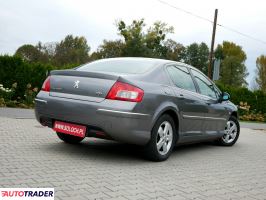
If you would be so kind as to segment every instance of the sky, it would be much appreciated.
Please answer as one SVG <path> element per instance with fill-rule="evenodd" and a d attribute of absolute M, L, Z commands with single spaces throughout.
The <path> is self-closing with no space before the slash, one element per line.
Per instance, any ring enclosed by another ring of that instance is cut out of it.
<path fill-rule="evenodd" d="M 49 42 L 57 42 L 63 39 L 66 35 L 71 34 L 78 36 L 85 36 L 92 51 L 96 50 L 105 38 L 110 40 L 119 38 L 115 24 L 119 20 L 123 20 L 127 23 L 131 23 L 135 19 L 145 18 L 145 23 L 149 26 L 156 21 L 162 21 L 174 27 L 175 33 L 168 36 L 170 38 L 184 45 L 188 45 L 194 42 L 205 42 L 210 46 L 211 42 L 212 28 L 212 23 L 190 15 L 161 3 L 157 0 L 44 0 L 0 0 L 0 54 L 8 54 L 12 55 L 18 47 L 24 44 L 37 44 L 39 40 L 44 43 Z M 215 46 L 225 40 L 234 42 L 241 46 L 247 55 L 246 65 L 249 73 L 247 80 L 251 87 L 253 83 L 256 66 L 256 58 L 262 54 L 266 55 L 266 2 L 262 0 L 245 0 L 247 1 L 231 0 L 163 0 L 165 2 L 203 17 L 212 21 L 214 14 L 214 10 L 218 8 L 218 23 L 236 30 L 265 42 L 259 42 L 243 36 L 218 26 L 216 34 Z"/>

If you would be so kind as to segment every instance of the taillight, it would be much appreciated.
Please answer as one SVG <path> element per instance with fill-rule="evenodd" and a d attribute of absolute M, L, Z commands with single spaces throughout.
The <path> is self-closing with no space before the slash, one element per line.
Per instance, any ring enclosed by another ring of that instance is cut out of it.
<path fill-rule="evenodd" d="M 116 82 L 112 87 L 108 93 L 106 97 L 106 99 L 120 100 L 123 101 L 140 102 L 141 102 L 144 94 L 144 91 L 141 89 L 132 85 L 126 83 L 120 82 Z"/>
<path fill-rule="evenodd" d="M 43 91 L 50 92 L 50 76 L 48 76 L 44 82 L 41 89 Z"/>

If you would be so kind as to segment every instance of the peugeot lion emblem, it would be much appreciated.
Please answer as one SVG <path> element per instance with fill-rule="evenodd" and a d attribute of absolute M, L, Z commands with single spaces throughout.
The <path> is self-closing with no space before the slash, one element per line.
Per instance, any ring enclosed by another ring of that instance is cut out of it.
<path fill-rule="evenodd" d="M 80 81 L 78 80 L 77 79 L 74 83 L 74 88 L 79 88 L 79 85 Z"/>

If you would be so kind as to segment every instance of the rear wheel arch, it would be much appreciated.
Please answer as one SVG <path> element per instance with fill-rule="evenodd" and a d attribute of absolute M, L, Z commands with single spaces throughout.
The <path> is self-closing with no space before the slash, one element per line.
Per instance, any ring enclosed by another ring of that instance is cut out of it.
<path fill-rule="evenodd" d="M 162 116 L 166 114 L 168 115 L 174 120 L 175 126 L 176 131 L 177 139 L 179 138 L 179 123 L 180 125 L 179 119 L 180 119 L 177 111 L 176 108 L 172 107 L 167 107 L 163 109 L 156 115 L 156 116 L 153 121 L 152 125 L 152 129 L 153 128 L 158 119 Z"/>
<path fill-rule="evenodd" d="M 166 114 L 170 116 L 171 116 L 174 121 L 175 125 L 176 133 L 178 136 L 179 124 L 179 120 L 178 116 L 174 110 L 169 109 L 169 110 L 164 111 L 161 115 L 161 116 Z"/>

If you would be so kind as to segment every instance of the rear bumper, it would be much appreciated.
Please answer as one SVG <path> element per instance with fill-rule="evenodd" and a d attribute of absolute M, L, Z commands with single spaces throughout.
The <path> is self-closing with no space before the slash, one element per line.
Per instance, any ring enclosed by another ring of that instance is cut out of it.
<path fill-rule="evenodd" d="M 110 100 L 105 100 L 99 103 L 55 97 L 49 96 L 49 93 L 40 91 L 35 100 L 36 104 L 35 109 L 35 115 L 37 120 L 41 123 L 44 119 L 49 122 L 48 126 L 52 128 L 53 121 L 56 120 L 70 122 L 85 125 L 88 127 L 94 127 L 103 131 L 111 138 L 118 141 L 141 145 L 147 144 L 150 139 L 150 133 L 152 124 L 152 120 L 149 114 L 134 112 L 136 102 L 125 102 Z"/>

